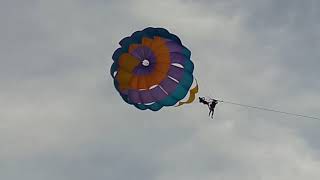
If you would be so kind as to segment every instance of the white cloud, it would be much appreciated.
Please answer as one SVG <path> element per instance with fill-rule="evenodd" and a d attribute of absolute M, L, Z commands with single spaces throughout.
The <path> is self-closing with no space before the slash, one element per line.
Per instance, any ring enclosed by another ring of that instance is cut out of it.
<path fill-rule="evenodd" d="M 196 65 L 195 74 L 200 84 L 200 95 L 208 95 L 249 104 L 255 104 L 299 113 L 316 114 L 319 106 L 316 100 L 320 97 L 317 88 L 319 71 L 314 71 L 319 65 L 317 47 L 319 43 L 315 40 L 308 44 L 309 40 L 319 35 L 316 25 L 299 29 L 293 29 L 306 18 L 311 25 L 320 15 L 311 7 L 312 3 L 306 2 L 301 10 L 296 3 L 288 8 L 274 1 L 255 3 L 249 1 L 245 3 L 214 1 L 141 1 L 35 1 L 25 4 L 21 1 L 3 2 L 0 21 L 2 26 L 0 47 L 0 79 L 1 83 L 0 100 L 0 179 L 69 179 L 157 179 L 315 179 L 319 178 L 319 163 L 318 122 L 300 119 L 223 104 L 217 106 L 215 120 L 208 119 L 206 107 L 196 103 L 178 108 L 165 108 L 160 112 L 140 111 L 124 103 L 113 87 L 112 79 L 109 75 L 109 68 L 112 62 L 111 56 L 121 38 L 147 26 L 165 27 L 179 36 L 184 44 L 192 50 L 192 58 Z M 283 8 L 300 18 L 283 15 Z M 305 9 L 313 11 L 304 16 Z M 301 57 L 305 58 L 303 63 L 299 62 Z M 280 13 L 281 19 L 276 19 Z"/>

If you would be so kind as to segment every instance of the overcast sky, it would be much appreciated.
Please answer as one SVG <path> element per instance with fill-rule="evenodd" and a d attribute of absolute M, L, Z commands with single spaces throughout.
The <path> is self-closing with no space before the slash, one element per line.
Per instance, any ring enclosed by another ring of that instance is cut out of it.
<path fill-rule="evenodd" d="M 245 0 L 241 1 L 231 0 L 172 0 L 168 1 L 138 0 L 132 1 L 102 0 L 1 0 L 0 8 L 0 180 L 11 180 L 177 180 L 295 180 L 320 178 L 320 121 L 293 117 L 224 104 L 217 105 L 214 121 L 209 118 L 207 107 L 197 103 L 176 108 L 163 108 L 160 112 L 141 111 L 123 102 L 113 86 L 113 81 L 109 74 L 113 52 L 122 38 L 146 27 L 164 27 L 181 38 L 183 44 L 192 51 L 192 59 L 195 65 L 195 74 L 200 86 L 200 95 L 309 115 L 320 117 L 320 50 L 320 2 L 315 0 Z"/>

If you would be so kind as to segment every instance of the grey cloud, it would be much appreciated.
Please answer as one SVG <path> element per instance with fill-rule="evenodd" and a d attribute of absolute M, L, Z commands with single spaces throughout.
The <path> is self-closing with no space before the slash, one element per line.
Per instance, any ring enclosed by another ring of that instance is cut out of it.
<path fill-rule="evenodd" d="M 318 179 L 319 175 L 319 163 L 318 122 L 263 112 L 222 104 L 218 105 L 215 118 L 212 122 L 207 116 L 207 108 L 196 103 L 179 108 L 166 108 L 159 112 L 140 111 L 124 103 L 115 90 L 108 71 L 112 62 L 111 56 L 121 38 L 147 26 L 161 26 L 180 36 L 184 44 L 192 50 L 192 58 L 196 66 L 195 73 L 200 85 L 200 95 L 208 95 L 249 104 L 254 104 L 291 111 L 317 115 L 319 109 L 318 56 L 318 11 L 316 1 L 241 1 L 145 1 L 97 1 L 13 1 L 1 2 L 1 15 L 0 44 L 0 80 L 1 84 L 0 97 L 0 179 L 7 179 L 113 179 L 117 180 L 128 179 L 282 179 Z"/>

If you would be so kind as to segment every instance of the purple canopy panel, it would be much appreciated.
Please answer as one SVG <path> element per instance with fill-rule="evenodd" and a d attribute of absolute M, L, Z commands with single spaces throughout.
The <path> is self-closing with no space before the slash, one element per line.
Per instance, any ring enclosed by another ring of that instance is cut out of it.
<path fill-rule="evenodd" d="M 136 103 L 141 103 L 142 102 L 140 96 L 139 92 L 136 90 L 129 90 L 128 95 L 129 98 L 131 102 Z"/>
<path fill-rule="evenodd" d="M 156 101 L 160 101 L 167 97 L 168 95 L 158 86 L 156 86 L 156 87 L 150 90 L 150 91 L 152 95 Z"/>
<path fill-rule="evenodd" d="M 186 58 L 186 57 L 181 54 L 174 52 L 172 53 L 170 53 L 171 64 L 172 63 L 177 63 L 182 65 L 183 67 L 184 62 L 185 64 Z"/>
<path fill-rule="evenodd" d="M 141 90 L 140 92 L 140 96 L 142 103 L 143 103 L 145 104 L 154 102 L 155 100 L 150 91 L 151 90 Z"/>
<path fill-rule="evenodd" d="M 182 46 L 173 41 L 168 41 L 167 43 L 166 41 L 166 45 L 169 49 L 169 52 L 174 52 L 181 53 L 183 51 L 183 47 L 180 47 Z"/>
<path fill-rule="evenodd" d="M 183 77 L 184 73 L 184 69 L 171 65 L 168 72 L 168 75 L 173 78 L 177 80 L 178 81 L 180 81 Z"/>
<path fill-rule="evenodd" d="M 168 77 L 160 83 L 160 85 L 170 96 L 170 92 L 171 93 L 177 88 L 178 84 L 178 83 Z"/>

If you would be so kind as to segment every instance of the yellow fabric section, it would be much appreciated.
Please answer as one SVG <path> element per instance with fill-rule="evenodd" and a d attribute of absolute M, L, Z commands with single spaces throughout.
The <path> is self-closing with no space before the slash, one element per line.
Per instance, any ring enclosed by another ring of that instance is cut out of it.
<path fill-rule="evenodd" d="M 170 63 L 170 55 L 169 50 L 165 43 L 167 43 L 163 39 L 159 37 L 155 37 L 150 48 L 151 48 L 157 59 L 157 63 L 162 63 L 166 64 Z"/>
<path fill-rule="evenodd" d="M 137 48 L 142 46 L 139 44 L 131 44 L 129 47 L 128 51 L 130 54 Z"/>
<path fill-rule="evenodd" d="M 138 85 L 139 79 L 140 76 L 132 75 L 132 77 L 129 83 L 129 85 L 132 89 L 136 89 L 136 90 L 140 89 Z"/>
<path fill-rule="evenodd" d="M 116 78 L 118 81 L 120 90 L 125 90 L 129 88 L 130 86 L 130 81 L 133 75 L 132 72 L 137 65 L 139 65 L 140 61 L 133 56 L 127 53 L 124 54 L 119 57 L 119 70 L 116 76 Z"/>
<path fill-rule="evenodd" d="M 118 79 L 119 85 L 120 90 L 124 90 L 129 88 L 130 87 L 129 84 L 130 80 L 132 76 L 132 74 L 128 72 L 121 69 L 120 69 L 116 76 L 117 81 Z"/>
<path fill-rule="evenodd" d="M 146 77 L 147 76 L 140 76 L 138 79 L 138 85 L 139 89 L 147 89 L 150 87 L 147 86 Z"/>
<path fill-rule="evenodd" d="M 196 86 L 190 90 L 190 94 L 188 100 L 183 102 L 180 101 L 176 107 L 180 106 L 184 104 L 188 104 L 192 103 L 195 99 L 196 94 L 197 94 L 199 89 L 198 86 L 197 82 L 196 81 Z"/>
<path fill-rule="evenodd" d="M 119 69 L 126 70 L 126 71 L 131 73 L 135 67 L 139 65 L 140 61 L 135 57 L 128 53 L 125 53 L 121 55 L 119 59 L 119 67 L 120 65 Z"/>
<path fill-rule="evenodd" d="M 163 38 L 159 37 L 150 38 L 144 37 L 142 40 L 142 44 L 131 44 L 129 48 L 129 53 L 125 53 L 120 56 L 119 61 L 119 70 L 116 77 L 119 83 L 119 87 L 121 90 L 125 90 L 129 88 L 138 90 L 139 89 L 148 89 L 152 86 L 161 83 L 167 76 L 168 71 L 170 66 L 170 54 L 168 49 L 165 43 L 167 42 Z M 132 73 L 135 67 L 136 67 L 141 63 L 139 59 L 130 54 L 137 48 L 142 46 L 145 46 L 151 49 L 154 54 L 156 58 L 155 66 L 153 72 L 147 75 L 137 75 Z"/>
<path fill-rule="evenodd" d="M 151 45 L 153 40 L 149 38 L 144 37 L 142 40 L 142 45 L 144 45 L 150 47 L 151 47 Z"/>
<path fill-rule="evenodd" d="M 154 54 L 156 58 L 155 66 L 153 72 L 147 75 L 133 75 L 133 76 L 130 83 L 130 87 L 134 89 L 148 89 L 152 86 L 161 83 L 167 76 L 170 64 L 170 56 L 168 48 L 165 45 L 165 40 L 160 37 L 156 37 L 153 39 L 148 38 L 144 37 L 142 40 L 142 46 L 145 46 L 151 49 Z M 132 50 L 138 46 L 133 45 L 135 46 L 132 46 Z"/>

